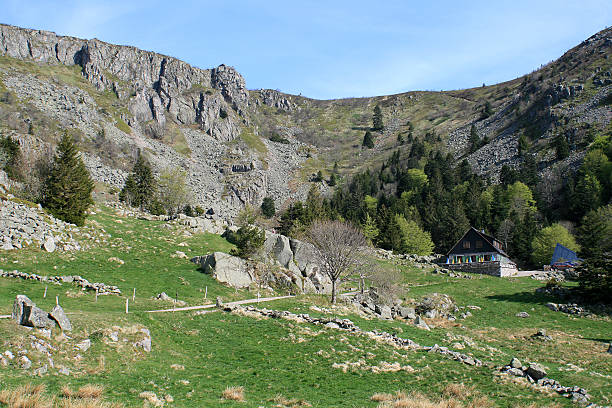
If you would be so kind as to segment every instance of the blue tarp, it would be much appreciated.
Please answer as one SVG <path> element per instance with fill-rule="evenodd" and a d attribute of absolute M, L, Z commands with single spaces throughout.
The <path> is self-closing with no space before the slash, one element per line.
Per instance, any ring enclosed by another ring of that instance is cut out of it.
<path fill-rule="evenodd" d="M 579 262 L 581 260 L 574 251 L 571 250 L 558 243 L 557 242 L 552 258 L 550 266 L 559 263 L 566 263 L 573 264 Z"/>

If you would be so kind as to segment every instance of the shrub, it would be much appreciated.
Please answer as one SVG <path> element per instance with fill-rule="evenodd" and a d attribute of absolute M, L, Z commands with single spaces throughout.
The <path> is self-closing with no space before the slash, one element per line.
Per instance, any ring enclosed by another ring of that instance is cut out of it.
<path fill-rule="evenodd" d="M 274 200 L 270 197 L 265 197 L 261 205 L 262 214 L 267 218 L 270 218 L 274 216 L 276 212 Z"/>
<path fill-rule="evenodd" d="M 253 225 L 246 225 L 239 228 L 237 232 L 233 234 L 232 239 L 237 248 L 231 250 L 230 254 L 243 258 L 247 258 L 253 256 L 259 252 L 265 241 L 265 231 Z"/>
<path fill-rule="evenodd" d="M 289 140 L 277 134 L 272 134 L 269 138 L 269 140 L 273 142 L 285 144 L 289 144 L 290 142 Z"/>

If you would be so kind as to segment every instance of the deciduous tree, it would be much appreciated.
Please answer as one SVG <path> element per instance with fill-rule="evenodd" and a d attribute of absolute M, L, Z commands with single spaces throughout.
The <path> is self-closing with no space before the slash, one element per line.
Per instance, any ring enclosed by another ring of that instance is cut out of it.
<path fill-rule="evenodd" d="M 337 284 L 349 276 L 360 266 L 363 255 L 360 249 L 367 244 L 366 240 L 361 231 L 348 223 L 339 221 L 315 221 L 308 230 L 307 235 L 308 241 L 313 245 L 322 271 L 328 276 L 332 283 L 332 289 L 331 302 L 335 304 L 336 300 Z"/>

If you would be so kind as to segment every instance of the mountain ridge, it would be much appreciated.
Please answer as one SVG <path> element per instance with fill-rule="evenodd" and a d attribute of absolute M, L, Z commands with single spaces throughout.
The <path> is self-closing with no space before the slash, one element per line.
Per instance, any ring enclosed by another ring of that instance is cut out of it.
<path fill-rule="evenodd" d="M 0 24 L 0 80 L 17 102 L 3 106 L 7 132 L 18 137 L 23 144 L 33 146 L 54 145 L 59 129 L 75 128 L 86 149 L 87 163 L 96 180 L 119 188 L 136 149 L 145 150 L 156 170 L 177 166 L 186 170 L 194 201 L 232 218 L 244 204 L 259 205 L 265 196 L 274 196 L 278 208 L 305 196 L 314 172 L 329 175 L 337 162 L 340 174 L 347 176 L 368 167 L 377 167 L 397 149 L 407 161 L 412 142 L 400 144 L 397 140 L 408 137 L 426 143 L 426 151 L 440 149 L 450 152 L 458 159 L 466 158 L 476 172 L 497 181 L 501 166 L 519 167 L 526 154 L 517 152 L 518 136 L 527 134 L 531 147 L 527 153 L 536 157 L 540 174 L 546 174 L 552 168 L 561 166 L 563 172 L 576 170 L 587 144 L 583 123 L 608 132 L 611 118 L 609 105 L 603 104 L 610 92 L 609 82 L 611 29 L 602 30 L 535 72 L 492 86 L 449 91 L 415 91 L 372 97 L 319 100 L 268 89 L 248 90 L 243 76 L 230 66 L 200 69 L 178 59 L 131 46 L 110 44 L 96 39 L 86 40 L 43 31 Z M 385 129 L 375 134 L 375 149 L 361 149 L 362 133 L 370 128 L 372 108 L 378 104 L 384 109 Z M 571 156 L 560 165 L 551 156 L 551 140 L 561 131 L 574 140 Z M 468 138 L 473 125 L 485 143 L 473 152 L 468 152 Z M 45 95 L 45 88 L 52 88 L 66 104 L 59 106 L 54 95 Z M 31 126 L 38 127 L 38 135 L 28 134 Z M 318 186 L 325 192 L 329 189 L 324 182 Z M 287 144 L 272 141 L 286 139 Z"/>

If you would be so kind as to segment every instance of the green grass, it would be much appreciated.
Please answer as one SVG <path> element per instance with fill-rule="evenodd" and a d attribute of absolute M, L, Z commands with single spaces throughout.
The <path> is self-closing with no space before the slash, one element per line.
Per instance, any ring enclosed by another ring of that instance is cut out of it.
<path fill-rule="evenodd" d="M 66 383 L 73 388 L 89 383 L 105 385 L 109 399 L 140 407 L 139 392 L 154 391 L 158 396 L 173 395 L 177 407 L 208 406 L 272 407 L 275 395 L 306 400 L 316 407 L 376 407 L 370 398 L 375 392 L 420 391 L 434 398 L 451 382 L 471 385 L 501 408 L 523 406 L 533 402 L 539 407 L 554 403 L 571 407 L 571 401 L 556 395 L 550 396 L 504 380 L 488 367 L 471 367 L 428 352 L 395 349 L 365 337 L 313 325 L 270 319 L 262 320 L 220 312 L 197 315 L 190 311 L 151 315 L 143 311 L 171 306 L 150 298 L 163 291 L 193 305 L 204 304 L 220 296 L 225 300 L 255 297 L 253 292 L 233 290 L 217 283 L 186 259 L 171 257 L 178 249 L 191 257 L 215 250 L 228 251 L 232 245 L 217 235 L 203 234 L 184 236 L 181 228 L 165 228 L 164 222 L 118 217 L 112 209 L 102 207 L 87 223 L 111 235 L 106 244 L 96 244 L 89 250 L 70 254 L 48 253 L 35 249 L 1 253 L 0 268 L 49 275 L 81 275 L 89 280 L 119 285 L 124 296 L 100 296 L 97 301 L 92 293 L 78 296 L 76 287 L 0 278 L 0 314 L 9 314 L 15 294 L 24 293 L 45 310 L 52 308 L 57 294 L 75 329 L 71 336 L 75 341 L 92 338 L 92 348 L 77 362 L 72 343 L 51 340 L 59 350 L 54 363 L 70 365 L 73 377 L 50 375 L 33 379 L 27 372 L 12 367 L 0 369 L 0 388 L 31 382 L 44 382 L 54 394 Z M 549 299 L 533 294 L 542 283 L 527 278 L 503 279 L 476 275 L 474 279 L 453 279 L 401 265 L 407 287 L 406 302 L 434 292 L 449 294 L 459 306 L 476 305 L 483 310 L 472 310 L 473 316 L 453 323 L 441 322 L 428 333 L 402 321 L 367 320 L 344 308 L 331 309 L 333 314 L 349 318 L 362 328 L 390 331 L 423 345 L 464 346 L 463 352 L 498 366 L 507 363 L 514 355 L 524 362 L 537 361 L 548 367 L 550 376 L 564 384 L 586 387 L 596 403 L 606 404 L 610 397 L 612 357 L 605 352 L 605 342 L 611 341 L 612 324 L 609 318 L 577 318 L 548 310 L 544 305 Z M 151 353 L 134 350 L 129 342 L 122 348 L 108 342 L 107 333 L 113 326 L 150 328 L 154 345 Z M 329 309 L 328 297 L 311 295 L 268 303 L 264 307 L 326 315 L 309 309 L 314 303 Z M 0 320 L 0 352 L 22 342 L 28 342 L 29 331 L 8 320 Z M 361 361 L 369 367 L 386 362 L 410 366 L 416 370 L 380 373 L 360 369 L 344 371 L 332 365 Z M 241 403 L 220 400 L 221 393 L 228 386 L 244 386 L 246 401 Z M 538 328 L 545 328 L 554 340 L 550 342 L 539 342 L 530 337 Z M 130 314 L 124 314 L 125 301 L 135 287 L 136 303 L 130 302 Z M 581 372 L 565 371 L 567 362 L 586 369 Z M 530 313 L 528 320 L 514 317 L 519 310 Z M 109 260 L 112 256 L 122 259 L 123 265 Z M 184 370 L 171 369 L 172 364 L 184 365 Z M 32 357 L 36 366 L 45 362 Z M 47 298 L 42 296 L 47 285 Z"/>
<path fill-rule="evenodd" d="M 117 117 L 113 118 L 115 119 L 115 127 L 116 127 L 123 132 L 129 135 L 129 133 L 130 135 L 132 130 L 131 129 L 127 123 L 117 116 Z"/>

